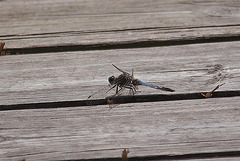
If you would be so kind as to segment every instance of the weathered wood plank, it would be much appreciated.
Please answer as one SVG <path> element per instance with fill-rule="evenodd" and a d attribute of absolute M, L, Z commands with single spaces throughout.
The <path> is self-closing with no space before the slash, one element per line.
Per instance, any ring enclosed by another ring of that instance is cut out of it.
<path fill-rule="evenodd" d="M 240 2 L 233 0 L 211 1 L 184 1 L 180 0 L 162 1 L 146 1 L 130 0 L 118 1 L 106 0 L 96 1 L 92 0 L 84 1 L 85 0 L 76 1 L 70 0 L 67 4 L 64 0 L 52 1 L 47 0 L 39 1 L 20 0 L 22 1 L 5 0 L 0 2 L 1 7 L 0 14 L 0 41 L 6 41 L 6 48 L 18 48 L 36 46 L 48 46 L 78 44 L 90 44 L 113 43 L 130 42 L 152 40 L 194 39 L 201 37 L 214 37 L 223 36 L 240 35 L 240 27 L 239 10 Z"/>
<path fill-rule="evenodd" d="M 239 157 L 235 158 L 236 157 L 227 157 L 221 158 L 215 157 L 217 158 L 205 159 L 194 159 L 194 161 L 227 161 L 225 160 L 230 161 L 239 161 L 240 159 Z"/>
<path fill-rule="evenodd" d="M 219 157 L 214 157 L 216 158 L 206 158 L 192 159 L 194 161 L 239 161 L 240 159 L 240 157 L 221 157 L 223 158 Z M 183 159 L 178 159 L 180 160 L 176 159 L 176 160 L 174 158 L 174 161 L 184 161 Z M 169 159 L 171 160 L 166 159 L 166 160 L 163 161 L 171 161 L 173 160 Z M 161 161 L 163 160 L 153 160 L 156 161 Z"/>
<path fill-rule="evenodd" d="M 118 106 L 112 110 L 108 110 L 107 106 L 81 107 L 63 109 L 0 111 L 0 160 L 17 160 L 22 159 L 35 160 L 79 159 L 120 157 L 123 148 L 130 148 L 129 157 L 196 154 L 239 151 L 240 147 L 239 108 L 239 97 L 165 102 L 127 104 Z M 111 74 L 118 75 L 119 71 L 115 70 L 111 65 L 113 63 L 125 70 L 130 71 L 134 68 L 136 77 L 147 82 L 176 89 L 176 93 L 183 93 L 209 91 L 220 83 L 226 82 L 219 90 L 239 90 L 240 72 L 240 52 L 239 42 L 200 44 L 164 47 L 130 49 L 59 53 L 50 53 L 35 55 L 27 55 L 5 56 L 0 59 L 0 105 L 38 102 L 82 100 L 86 99 L 88 95 L 107 83 L 107 79 Z M 70 1 L 66 2 L 62 0 L 54 1 L 26 1 L 0 1 L 0 41 L 6 42 L 6 48 L 20 48 L 38 46 L 110 44 L 128 42 L 186 40 L 215 37 L 236 37 L 240 35 L 239 2 L 234 0 L 217 2 L 209 1 L 189 1 L 175 0 L 163 2 L 159 1 L 91 1 Z M 142 94 L 152 94 L 160 92 L 152 89 L 141 87 Z M 215 158 L 207 158 L 211 161 L 216 160 Z M 239 158 L 230 158 L 234 161 Z M 218 160 L 227 158 L 216 158 Z"/>
<path fill-rule="evenodd" d="M 227 83 L 218 90 L 240 90 L 240 68 L 239 64 L 240 60 L 240 52 L 239 42 L 230 42 L 228 43 L 216 43 L 163 47 L 134 49 L 112 50 L 108 50 L 79 52 L 59 53 L 28 55 L 2 56 L 0 60 L 0 105 L 8 104 L 49 102 L 54 101 L 60 101 L 83 100 L 93 92 L 108 84 L 107 78 L 112 75 L 118 75 L 121 73 L 111 66 L 112 62 L 124 70 L 131 72 L 132 67 L 135 69 L 135 77 L 144 81 L 150 83 L 175 89 L 177 93 L 183 93 L 209 91 L 216 87 L 219 83 L 223 82 Z M 141 94 L 149 94 L 164 93 L 159 91 L 145 87 L 140 87 Z"/>
<path fill-rule="evenodd" d="M 83 107 L 39 110 L 0 111 L 1 138 L 0 147 L 0 160 L 15 160 L 23 158 L 30 160 L 47 160 L 70 159 L 105 158 L 111 158 L 120 157 L 123 148 L 130 148 L 129 157 L 161 155 L 178 155 L 200 153 L 239 151 L 240 147 L 240 142 L 239 138 L 240 134 L 239 117 L 240 113 L 239 106 L 240 100 L 238 96 L 231 98 L 213 98 L 202 100 L 171 101 L 148 103 L 122 104 L 111 110 L 106 106 Z"/>

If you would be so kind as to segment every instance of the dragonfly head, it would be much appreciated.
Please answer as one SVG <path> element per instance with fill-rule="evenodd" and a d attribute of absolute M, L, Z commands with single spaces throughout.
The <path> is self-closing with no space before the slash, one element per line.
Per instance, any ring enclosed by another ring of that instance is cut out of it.
<path fill-rule="evenodd" d="M 108 78 L 108 80 L 111 85 L 114 84 L 115 78 L 116 80 L 115 76 L 112 76 Z"/>

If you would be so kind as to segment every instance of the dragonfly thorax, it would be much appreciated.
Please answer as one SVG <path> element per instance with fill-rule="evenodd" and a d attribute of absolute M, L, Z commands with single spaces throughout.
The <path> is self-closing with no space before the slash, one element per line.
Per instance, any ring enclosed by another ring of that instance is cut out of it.
<path fill-rule="evenodd" d="M 108 78 L 109 83 L 112 85 L 118 85 L 119 87 L 123 87 L 132 83 L 133 78 L 129 75 L 123 74 L 119 75 L 118 77 L 112 76 Z"/>
<path fill-rule="evenodd" d="M 132 77 L 130 75 L 122 74 L 120 75 L 116 78 L 116 80 L 117 84 L 121 87 L 123 87 L 129 85 L 131 83 Z"/>

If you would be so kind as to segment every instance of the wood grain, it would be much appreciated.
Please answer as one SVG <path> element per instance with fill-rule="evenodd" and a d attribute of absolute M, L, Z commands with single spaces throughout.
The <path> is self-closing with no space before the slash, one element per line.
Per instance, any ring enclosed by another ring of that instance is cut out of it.
<path fill-rule="evenodd" d="M 202 100 L 171 101 L 148 103 L 141 103 L 120 105 L 110 111 L 107 106 L 101 106 L 52 109 L 38 110 L 0 111 L 1 138 L 0 147 L 1 151 L 0 160 L 17 160 L 24 157 L 27 160 L 51 160 L 74 159 L 103 158 L 110 158 L 121 157 L 122 148 L 130 148 L 129 157 L 163 155 L 178 155 L 200 153 L 223 152 L 239 150 L 240 146 L 239 106 L 240 100 L 238 96 L 233 98 L 214 98 Z"/>
<path fill-rule="evenodd" d="M 240 27 L 239 10 L 240 2 L 235 0 L 209 1 L 188 1 L 182 0 L 160 1 L 126 0 L 122 1 L 104 0 L 97 1 L 91 0 L 86 1 L 82 0 L 77 1 L 71 0 L 67 3 L 63 0 L 53 1 L 46 0 L 40 1 L 31 1 L 27 0 L 15 1 L 6 0 L 0 2 L 1 7 L 0 14 L 0 41 L 6 42 L 6 48 L 20 48 L 38 46 L 75 45 L 112 43 L 133 42 L 153 40 L 171 40 L 203 38 L 225 36 L 233 36 L 240 35 Z"/>
<path fill-rule="evenodd" d="M 110 64 L 114 64 L 130 73 L 134 67 L 134 76 L 145 82 L 174 89 L 176 94 L 208 92 L 214 89 L 218 84 L 226 83 L 217 90 L 222 91 L 240 91 L 240 44 L 240 1 L 232 0 L 213 1 L 209 0 L 194 1 L 178 0 L 161 1 L 127 0 L 118 1 L 114 0 L 77 0 L 51 0 L 20 0 L 0 0 L 0 42 L 5 42 L 5 48 L 0 59 L 0 105 L 17 105 L 32 103 L 38 103 L 85 100 L 91 94 L 108 84 L 107 80 L 109 76 L 121 74 Z M 171 160 L 171 156 L 176 156 L 176 160 L 192 159 L 209 161 L 224 160 L 236 161 L 240 159 L 240 139 L 239 113 L 240 96 L 235 97 L 217 98 L 120 104 L 111 110 L 106 105 L 43 109 L 13 110 L 0 111 L 0 160 L 6 161 L 27 160 L 51 160 L 94 159 L 109 158 L 121 160 L 121 154 L 124 148 L 130 148 L 129 158 L 138 158 L 156 156 L 155 160 L 167 157 Z M 167 94 L 167 92 L 158 91 L 145 87 L 140 87 L 140 95 L 157 94 Z M 16 56 L 7 54 L 16 54 L 17 50 L 25 52 L 24 48 L 33 50 Z M 26 54 L 28 53 L 43 53 L 41 54 Z M 99 95 L 101 99 L 106 95 Z"/>
<path fill-rule="evenodd" d="M 176 93 L 207 92 L 213 90 L 219 83 L 226 83 L 217 90 L 223 91 L 232 90 L 239 90 L 240 68 L 239 64 L 240 60 L 240 53 L 239 42 L 229 42 L 227 43 L 216 43 L 187 45 L 179 46 L 115 50 L 109 50 L 78 52 L 74 52 L 28 55 L 3 56 L 0 60 L 0 75 L 1 79 L 0 84 L 0 102 L 2 105 L 7 104 L 31 103 L 64 101 L 81 100 L 85 100 L 91 93 L 95 92 L 99 89 L 108 84 L 107 80 L 109 76 L 113 75 L 117 76 L 121 73 L 111 65 L 113 63 L 124 70 L 131 72 L 132 68 L 134 68 L 135 77 L 146 82 L 175 89 Z M 138 87 L 142 91 L 138 94 L 148 94 L 167 93 L 144 87 Z"/>

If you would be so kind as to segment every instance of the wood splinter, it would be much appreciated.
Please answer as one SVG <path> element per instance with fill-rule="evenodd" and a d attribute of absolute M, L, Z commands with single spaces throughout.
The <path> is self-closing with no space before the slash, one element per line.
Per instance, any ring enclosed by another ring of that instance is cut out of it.
<path fill-rule="evenodd" d="M 107 99 L 107 104 L 112 105 L 110 104 L 114 104 L 113 100 L 109 99 Z"/>
<path fill-rule="evenodd" d="M 5 52 L 3 50 L 5 43 L 6 42 L 0 42 L 0 53 L 1 55 L 5 55 Z"/>
<path fill-rule="evenodd" d="M 5 43 L 6 42 L 0 42 L 0 55 L 10 55 L 10 53 L 3 50 Z"/>
<path fill-rule="evenodd" d="M 128 161 L 128 157 L 127 156 L 130 151 L 128 150 L 130 149 L 124 149 L 122 153 L 122 161 Z"/>
<path fill-rule="evenodd" d="M 210 98 L 212 96 L 213 92 L 217 90 L 220 86 L 224 85 L 225 83 L 218 85 L 217 87 L 210 92 L 206 93 L 206 95 L 202 93 L 200 94 L 203 96 L 207 98 Z"/>

